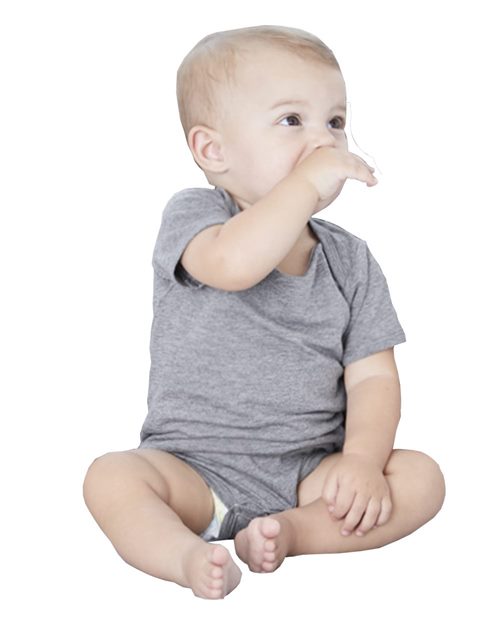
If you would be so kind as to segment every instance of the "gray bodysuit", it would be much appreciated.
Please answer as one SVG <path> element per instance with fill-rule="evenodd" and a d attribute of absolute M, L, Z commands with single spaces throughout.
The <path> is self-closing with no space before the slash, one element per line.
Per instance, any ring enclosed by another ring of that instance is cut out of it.
<path fill-rule="evenodd" d="M 321 241 L 313 249 L 305 276 L 293 276 L 274 269 L 256 285 L 243 291 L 224 291 L 198 282 L 178 262 L 187 244 L 200 231 L 212 225 L 224 223 L 239 212 L 239 207 L 223 188 L 186 188 L 174 194 L 165 208 L 153 256 L 154 278 L 153 317 L 150 348 L 151 360 L 147 415 L 140 434 L 140 448 L 158 448 L 176 455 L 197 470 L 229 509 L 221 528 L 220 539 L 232 538 L 254 518 L 297 506 L 297 485 L 328 455 L 343 448 L 346 401 L 342 370 L 347 364 L 407 340 L 393 307 L 385 277 L 364 240 L 329 222 L 346 283 L 341 287 L 333 277 Z"/>

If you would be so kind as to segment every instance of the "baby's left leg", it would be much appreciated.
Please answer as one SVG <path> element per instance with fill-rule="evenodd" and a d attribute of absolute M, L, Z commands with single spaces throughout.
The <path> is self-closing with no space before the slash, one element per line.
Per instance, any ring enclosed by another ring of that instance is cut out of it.
<path fill-rule="evenodd" d="M 333 454 L 324 459 L 309 477 L 306 488 L 299 489 L 303 505 L 299 499 L 299 507 L 255 519 L 235 536 L 235 549 L 239 558 L 246 562 L 252 572 L 270 572 L 279 567 L 286 556 L 320 553 L 335 553 L 373 549 L 386 545 L 410 534 L 434 517 L 441 508 L 445 497 L 445 482 L 438 464 L 426 454 L 409 450 L 393 450 L 384 471 L 391 490 L 392 510 L 390 518 L 384 525 L 374 527 L 363 536 L 357 536 L 354 531 L 349 537 L 340 534 L 346 519 L 335 520 L 331 517 L 321 496 L 324 478 L 329 469 L 342 453 Z"/>

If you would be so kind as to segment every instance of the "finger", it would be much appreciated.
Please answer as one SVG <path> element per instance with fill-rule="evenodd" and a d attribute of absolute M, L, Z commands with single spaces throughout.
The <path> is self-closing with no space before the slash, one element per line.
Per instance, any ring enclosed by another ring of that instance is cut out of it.
<path fill-rule="evenodd" d="M 359 162 L 363 165 L 369 170 L 373 172 L 374 170 L 375 172 L 375 168 L 371 167 L 363 158 L 358 155 L 351 152 L 350 153 L 354 158 L 355 160 Z"/>
<path fill-rule="evenodd" d="M 365 535 L 369 530 L 373 528 L 376 522 L 380 512 L 381 508 L 381 504 L 380 500 L 372 497 L 368 503 L 365 513 L 359 525 L 356 529 L 355 533 L 359 536 Z"/>
<path fill-rule="evenodd" d="M 373 186 L 378 183 L 378 180 L 373 174 L 374 169 L 362 161 L 364 163 L 359 165 L 359 170 L 361 173 L 362 177 L 361 179 L 366 182 L 369 186 Z"/>
<path fill-rule="evenodd" d="M 337 473 L 333 472 L 327 476 L 323 490 L 322 497 L 328 507 L 329 505 L 335 506 L 335 504 L 339 486 L 338 482 L 338 478 Z"/>
<path fill-rule="evenodd" d="M 376 170 L 368 164 L 363 158 L 351 152 L 348 152 L 347 162 L 350 162 L 354 167 L 365 171 L 371 173 L 372 173 Z"/>
<path fill-rule="evenodd" d="M 344 178 L 349 178 L 365 182 L 371 186 L 378 183 L 377 178 L 368 170 L 360 164 L 352 168 L 345 172 Z"/>
<path fill-rule="evenodd" d="M 389 496 L 387 496 L 382 499 L 381 509 L 379 517 L 375 525 L 379 526 L 385 524 L 389 519 L 391 515 L 392 511 L 392 502 Z"/>
<path fill-rule="evenodd" d="M 337 520 L 342 519 L 350 510 L 356 497 L 356 492 L 353 488 L 341 483 L 339 479 L 339 485 L 333 512 L 331 512 L 333 520 Z"/>
<path fill-rule="evenodd" d="M 343 525 L 341 529 L 341 535 L 349 535 L 353 530 L 359 523 L 365 511 L 367 506 L 368 500 L 365 496 L 358 494 L 355 498 L 353 503 L 346 517 Z"/>

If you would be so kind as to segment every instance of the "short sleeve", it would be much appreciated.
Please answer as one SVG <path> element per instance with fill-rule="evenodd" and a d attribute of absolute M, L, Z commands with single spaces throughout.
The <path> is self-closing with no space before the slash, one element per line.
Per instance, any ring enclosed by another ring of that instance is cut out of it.
<path fill-rule="evenodd" d="M 387 282 L 380 266 L 369 249 L 365 241 L 359 239 L 359 245 L 354 256 L 354 260 L 348 281 L 348 289 L 350 300 L 350 319 L 343 336 L 343 366 L 372 354 L 389 348 L 395 345 L 406 341 L 406 337 L 393 306 Z"/>
<path fill-rule="evenodd" d="M 224 223 L 231 218 L 231 214 L 225 203 L 224 198 L 216 189 L 198 188 L 188 188 L 175 193 L 168 202 L 163 212 L 161 224 L 153 254 L 153 267 L 160 276 L 184 286 L 199 288 L 204 285 L 198 281 L 185 270 L 179 261 L 187 245 L 195 235 L 210 226 Z"/>

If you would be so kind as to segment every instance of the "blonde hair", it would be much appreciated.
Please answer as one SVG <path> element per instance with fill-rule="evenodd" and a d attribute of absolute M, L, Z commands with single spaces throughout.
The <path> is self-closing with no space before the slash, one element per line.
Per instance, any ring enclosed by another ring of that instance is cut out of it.
<path fill-rule="evenodd" d="M 297 28 L 268 25 L 262 25 L 210 33 L 199 41 L 185 57 L 178 68 L 176 90 L 180 119 L 186 139 L 191 128 L 199 124 L 214 128 L 225 115 L 223 93 L 236 84 L 238 61 L 248 59 L 253 47 L 260 45 L 274 45 L 303 59 L 327 64 L 340 71 L 340 67 L 332 51 L 316 36 L 308 32 Z"/>

